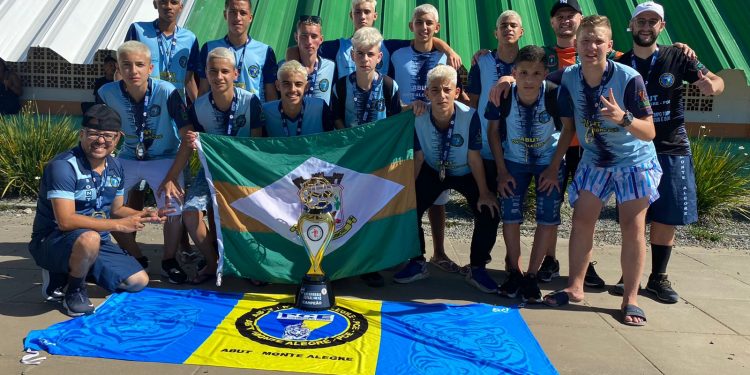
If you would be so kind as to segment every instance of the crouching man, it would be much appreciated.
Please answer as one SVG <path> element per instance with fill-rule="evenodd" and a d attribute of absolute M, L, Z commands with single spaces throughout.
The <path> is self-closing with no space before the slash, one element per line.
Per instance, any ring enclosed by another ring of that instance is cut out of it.
<path fill-rule="evenodd" d="M 134 210 L 123 206 L 123 168 L 111 154 L 121 137 L 121 122 L 116 112 L 105 105 L 92 106 L 85 114 L 79 136 L 78 146 L 53 158 L 45 168 L 42 178 L 29 250 L 35 261 L 42 268 L 43 276 L 42 295 L 49 301 L 62 301 L 68 315 L 77 316 L 93 313 L 95 308 L 88 297 L 84 280 L 89 277 L 98 285 L 111 292 L 119 291 L 136 292 L 141 290 L 148 284 L 149 278 L 136 259 L 131 256 L 111 241 L 110 231 L 131 233 L 142 230 L 146 222 L 159 223 L 165 221 L 164 212 Z"/>

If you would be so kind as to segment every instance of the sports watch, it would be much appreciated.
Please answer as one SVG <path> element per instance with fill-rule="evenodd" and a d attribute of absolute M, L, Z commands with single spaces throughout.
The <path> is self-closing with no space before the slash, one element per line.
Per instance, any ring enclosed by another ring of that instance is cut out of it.
<path fill-rule="evenodd" d="M 634 118 L 633 114 L 629 111 L 626 110 L 621 123 L 617 124 L 623 128 L 627 128 L 632 125 L 632 122 Z"/>

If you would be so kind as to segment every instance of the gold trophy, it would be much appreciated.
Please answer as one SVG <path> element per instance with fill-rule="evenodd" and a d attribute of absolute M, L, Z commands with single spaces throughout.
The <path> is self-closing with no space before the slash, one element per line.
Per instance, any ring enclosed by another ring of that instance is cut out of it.
<path fill-rule="evenodd" d="M 331 185 L 324 177 L 312 177 L 302 183 L 299 190 L 299 197 L 303 205 L 303 210 L 296 227 L 297 233 L 302 239 L 312 265 L 303 278 L 296 294 L 295 306 L 302 310 L 327 310 L 335 305 L 335 298 L 330 287 L 328 278 L 320 267 L 327 247 L 331 240 L 335 230 L 335 223 L 330 211 L 334 196 Z"/>

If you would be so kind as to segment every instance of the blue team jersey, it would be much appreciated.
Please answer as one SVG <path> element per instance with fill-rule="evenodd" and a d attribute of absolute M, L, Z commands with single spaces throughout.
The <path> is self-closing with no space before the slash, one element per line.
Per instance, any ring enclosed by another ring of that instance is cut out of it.
<path fill-rule="evenodd" d="M 445 54 L 434 49 L 429 52 L 419 52 L 410 46 L 396 50 L 391 56 L 389 74 L 398 84 L 400 88 L 400 95 L 403 103 L 409 105 L 415 100 L 427 101 L 425 94 L 428 72 L 439 64 L 446 64 L 447 58 Z"/>
<path fill-rule="evenodd" d="M 215 106 L 211 92 L 205 94 L 199 97 L 191 108 L 190 113 L 190 121 L 194 126 L 196 131 L 214 134 L 247 137 L 251 136 L 251 129 L 261 128 L 261 104 L 259 99 L 254 95 L 245 90 L 234 88 L 235 99 L 230 107 L 228 111 L 223 111 Z M 235 107 L 234 113 L 231 112 L 233 107 Z"/>
<path fill-rule="evenodd" d="M 279 100 L 262 104 L 263 112 L 261 121 L 265 134 L 269 137 L 283 137 L 314 134 L 329 130 L 332 128 L 330 112 L 328 105 L 322 99 L 310 97 L 303 98 L 303 109 L 293 120 L 281 112 L 281 101 Z"/>
<path fill-rule="evenodd" d="M 397 83 L 388 77 L 380 74 L 374 80 L 369 90 L 362 90 L 356 83 L 356 72 L 348 76 L 341 78 L 336 84 L 334 91 L 333 110 L 335 119 L 343 121 L 346 127 L 355 127 L 379 120 L 401 112 L 400 96 Z M 392 81 L 390 93 L 386 93 L 385 79 Z M 338 98 L 339 92 L 344 93 L 345 98 Z"/>
<path fill-rule="evenodd" d="M 51 199 L 63 199 L 75 201 L 75 214 L 90 216 L 98 211 L 104 213 L 108 219 L 111 213 L 111 205 L 115 198 L 124 194 L 123 187 L 123 169 L 119 162 L 111 156 L 107 156 L 105 170 L 100 174 L 92 170 L 89 163 L 79 143 L 79 146 L 55 156 L 45 167 L 41 180 L 39 193 L 36 206 L 37 210 L 33 226 L 32 240 L 46 237 L 58 227 L 52 206 Z M 100 232 L 102 239 L 107 240 L 110 232 Z"/>
<path fill-rule="evenodd" d="M 469 74 L 469 84 L 466 90 L 469 94 L 478 95 L 477 112 L 484 115 L 489 99 L 489 92 L 500 77 L 512 75 L 511 74 L 514 63 L 506 63 L 497 58 L 497 50 L 493 50 L 491 54 L 487 54 L 479 57 L 477 63 L 471 67 Z M 484 142 L 481 153 L 483 158 L 489 160 L 495 159 L 489 147 L 487 132 L 487 119 L 480 115 L 480 119 L 482 126 L 482 137 Z"/>
<path fill-rule="evenodd" d="M 185 105 L 175 87 L 169 82 L 149 78 L 147 96 L 149 101 L 146 116 L 144 136 L 144 142 L 149 160 L 174 158 L 180 145 L 179 129 L 189 124 L 187 112 Z M 113 109 L 119 114 L 122 124 L 122 130 L 125 136 L 118 156 L 130 160 L 136 160 L 135 151 L 140 139 L 140 129 L 143 125 L 143 119 L 145 99 L 137 104 L 126 91 L 124 81 L 116 81 L 102 86 L 99 90 L 100 101 Z"/>
<path fill-rule="evenodd" d="M 633 68 L 608 60 L 607 69 L 600 85 L 592 88 L 585 83 L 580 64 L 569 66 L 563 71 L 559 98 L 560 116 L 574 118 L 578 139 L 585 150 L 580 163 L 601 167 L 626 167 L 644 163 L 656 157 L 654 142 L 639 140 L 626 129 L 612 122 L 600 118 L 601 101 L 600 96 L 607 96 L 610 88 L 612 88 L 618 105 L 624 110 L 628 110 L 637 118 L 651 115 L 652 111 L 642 77 Z"/>
<path fill-rule="evenodd" d="M 467 159 L 470 150 L 478 151 L 482 148 L 482 143 L 479 117 L 475 110 L 467 106 L 456 104 L 455 109 L 454 129 L 451 137 L 446 169 L 446 175 L 451 176 L 462 176 L 472 173 Z M 448 130 L 440 130 L 434 125 L 431 108 L 423 114 L 415 118 L 415 152 L 421 150 L 424 155 L 424 162 L 435 170 L 439 170 L 440 162 L 442 155 L 444 140 L 447 135 Z"/>
<path fill-rule="evenodd" d="M 336 64 L 331 60 L 319 57 L 314 71 L 308 75 L 308 92 L 304 95 L 322 99 L 330 105 L 331 92 L 336 81 Z"/>
<path fill-rule="evenodd" d="M 134 40 L 146 44 L 151 52 L 151 58 L 153 66 L 151 77 L 168 81 L 176 87 L 184 97 L 184 82 L 188 71 L 196 72 L 199 62 L 199 48 L 198 41 L 194 33 L 185 28 L 177 27 L 172 35 L 168 37 L 158 30 L 158 21 L 150 22 L 136 22 L 131 25 L 126 36 L 125 41 Z"/>
<path fill-rule="evenodd" d="M 350 38 L 342 38 L 336 40 L 326 41 L 322 43 L 319 49 L 319 56 L 335 61 L 337 72 L 337 77 L 345 77 L 356 71 L 356 65 L 352 58 L 352 54 L 353 46 Z M 403 47 L 409 45 L 410 41 L 406 40 L 384 40 L 381 44 L 380 50 L 383 54 L 381 61 L 377 66 L 378 72 L 384 75 L 388 73 L 391 52 Z"/>
<path fill-rule="evenodd" d="M 232 45 L 227 36 L 223 38 L 211 41 L 204 44 L 200 52 L 200 63 L 198 71 L 199 77 L 206 80 L 206 68 L 208 53 L 212 50 L 219 47 L 224 47 L 229 49 L 234 52 L 239 75 L 238 81 L 234 85 L 238 87 L 245 89 L 258 96 L 262 102 L 265 102 L 264 84 L 272 84 L 276 81 L 277 63 L 275 54 L 272 48 L 263 43 L 248 37 L 248 40 L 245 45 L 236 47 Z"/>
<path fill-rule="evenodd" d="M 547 82 L 543 82 L 538 99 L 532 106 L 528 107 L 519 102 L 517 91 L 517 85 L 513 83 L 510 95 L 511 100 L 504 100 L 500 105 L 510 107 L 502 109 L 488 102 L 484 118 L 489 121 L 496 120 L 500 122 L 500 132 L 504 159 L 517 163 L 528 165 L 549 165 L 556 149 L 560 134 L 560 130 L 553 117 L 545 99 L 545 93 L 547 89 Z M 503 117 L 502 113 L 507 113 L 507 117 Z"/>

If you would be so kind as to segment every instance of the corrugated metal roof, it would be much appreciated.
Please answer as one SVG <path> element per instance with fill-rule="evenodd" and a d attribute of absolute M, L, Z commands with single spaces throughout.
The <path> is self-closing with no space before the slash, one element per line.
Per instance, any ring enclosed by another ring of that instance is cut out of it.
<path fill-rule="evenodd" d="M 45 47 L 51 49 L 71 63 L 78 64 L 91 64 L 98 50 L 115 50 L 123 41 L 128 28 L 132 22 L 153 20 L 158 16 L 151 0 L 0 0 L 0 57 L 8 61 L 26 61 L 29 49 L 33 47 Z M 181 20 L 183 24 L 192 5 L 192 1 L 188 1 Z"/>
<path fill-rule="evenodd" d="M 497 16 L 504 10 L 513 9 L 521 14 L 526 32 L 519 44 L 552 45 L 556 42 L 549 23 L 549 11 L 555 0 L 378 0 L 379 17 L 375 26 L 380 28 L 386 38 L 412 38 L 407 25 L 414 6 L 426 3 L 434 4 L 441 12 L 442 29 L 438 36 L 448 41 L 468 66 L 473 53 L 479 48 L 495 49 L 498 43 L 492 34 Z M 742 52 L 750 49 L 750 25 L 747 21 L 747 2 L 734 0 L 656 0 L 665 6 L 667 29 L 659 37 L 659 43 L 670 44 L 674 41 L 685 42 L 695 49 L 700 59 L 714 72 L 726 69 L 742 69 L 750 84 L 750 57 Z M 272 46 L 281 60 L 287 46 L 294 43 L 292 36 L 296 15 L 303 14 L 320 15 L 323 20 L 323 32 L 327 40 L 351 35 L 352 27 L 348 17 L 350 0 L 253 0 L 256 12 L 250 32 L 253 37 Z M 630 14 L 636 5 L 647 0 L 578 0 L 585 14 L 606 14 L 612 22 L 615 48 L 629 51 L 633 41 L 626 29 Z M 225 0 L 202 0 L 199 7 L 204 11 L 191 13 L 186 26 L 195 32 L 201 42 L 219 38 L 227 32 L 222 13 Z"/>

